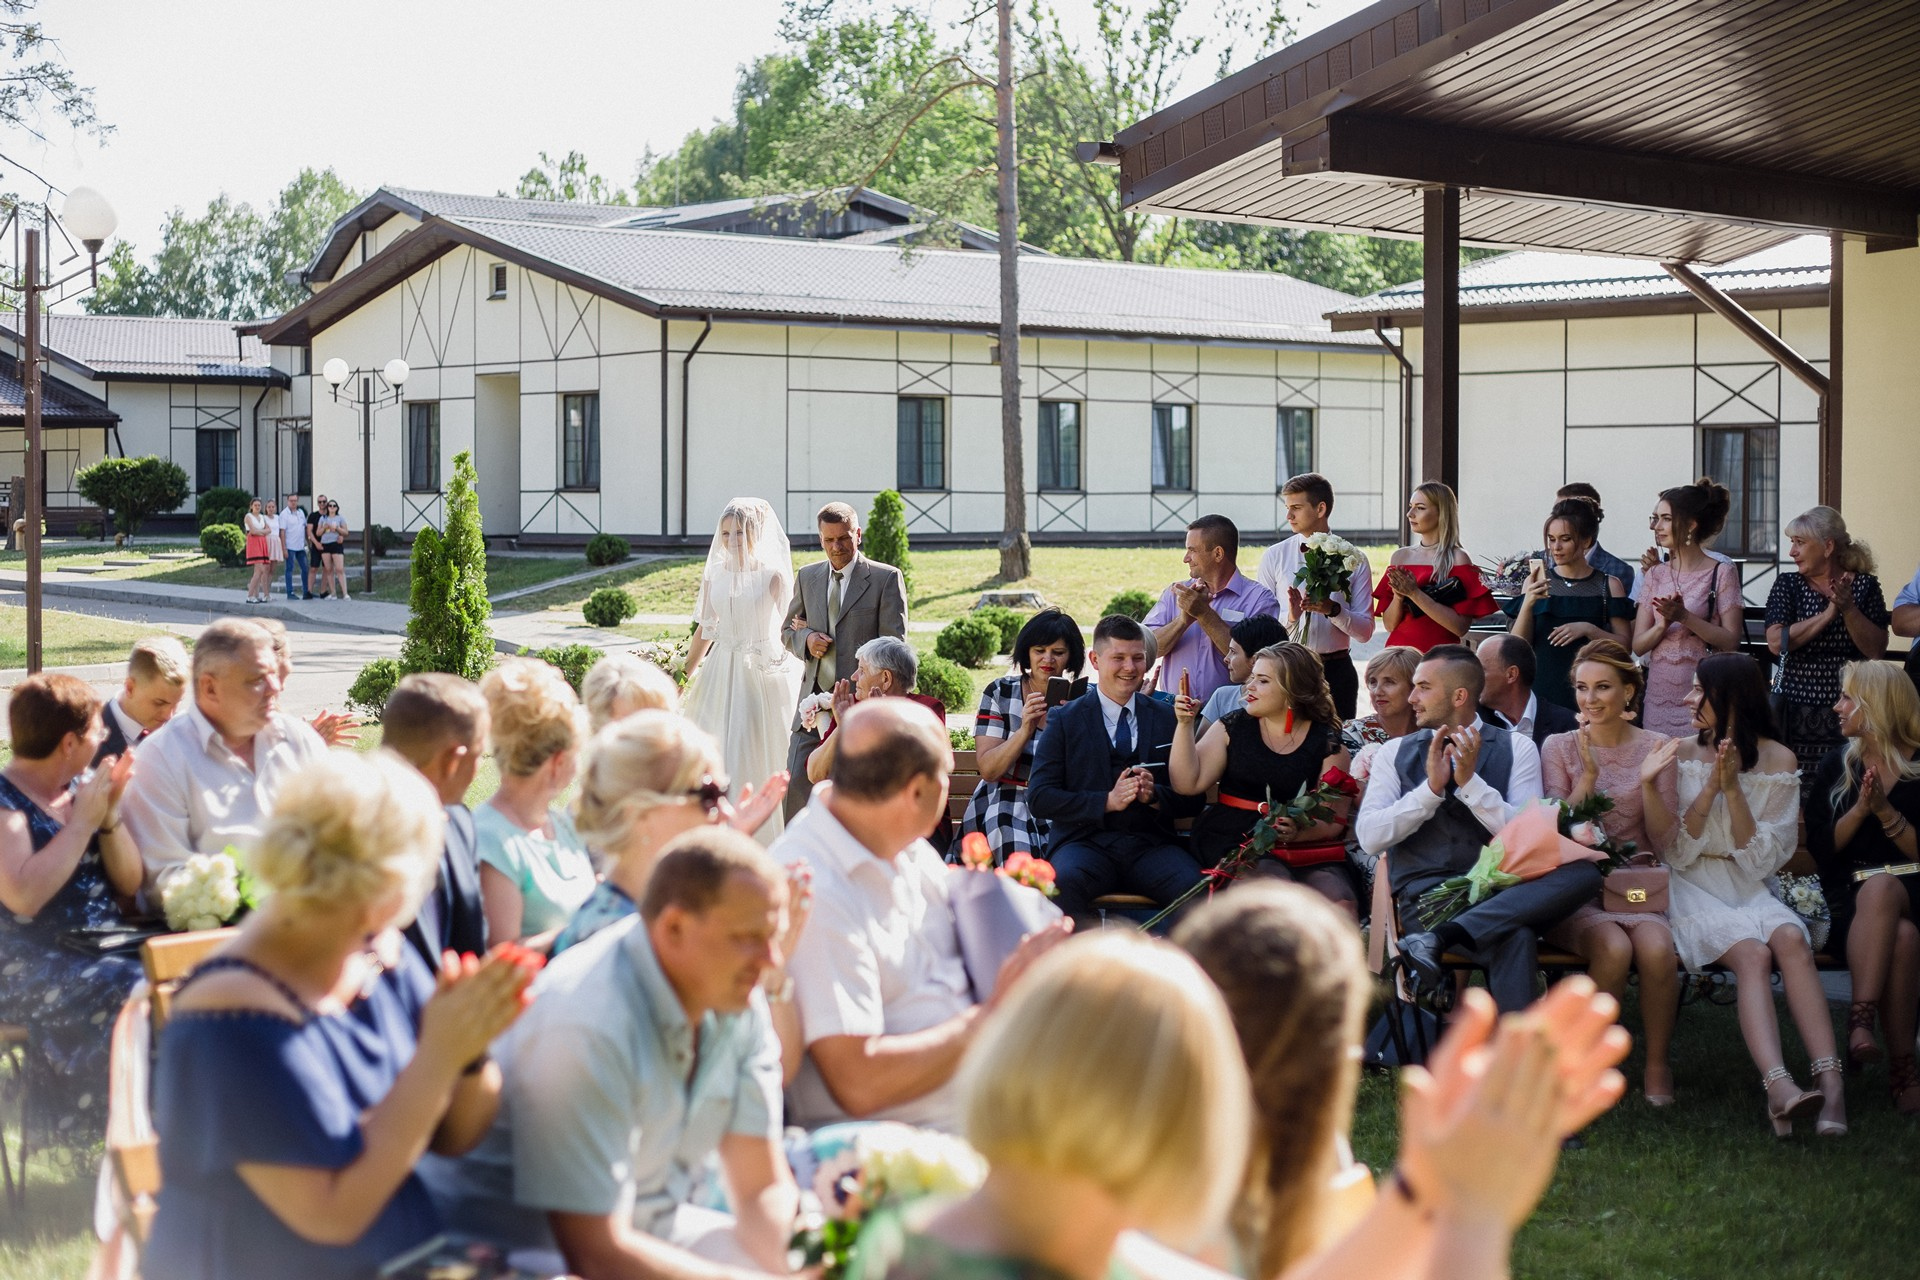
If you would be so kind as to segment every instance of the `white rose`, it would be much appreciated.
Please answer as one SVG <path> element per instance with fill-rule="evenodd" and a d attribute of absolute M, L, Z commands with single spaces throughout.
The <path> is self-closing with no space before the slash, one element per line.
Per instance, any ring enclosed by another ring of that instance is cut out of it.
<path fill-rule="evenodd" d="M 1323 532 L 1317 532 L 1310 535 L 1306 540 L 1307 549 L 1319 550 L 1325 547 L 1328 535 Z"/>

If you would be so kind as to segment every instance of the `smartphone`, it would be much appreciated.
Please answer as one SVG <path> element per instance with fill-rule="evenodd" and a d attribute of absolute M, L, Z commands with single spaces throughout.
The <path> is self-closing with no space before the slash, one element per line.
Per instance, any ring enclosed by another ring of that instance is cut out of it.
<path fill-rule="evenodd" d="M 1075 681 L 1069 677 L 1055 676 L 1048 680 L 1046 692 L 1046 707 L 1051 708 L 1062 705 L 1073 698 Z"/>
<path fill-rule="evenodd" d="M 1538 558 L 1531 558 L 1529 562 L 1528 578 L 1539 578 L 1545 575 L 1545 561 Z"/>

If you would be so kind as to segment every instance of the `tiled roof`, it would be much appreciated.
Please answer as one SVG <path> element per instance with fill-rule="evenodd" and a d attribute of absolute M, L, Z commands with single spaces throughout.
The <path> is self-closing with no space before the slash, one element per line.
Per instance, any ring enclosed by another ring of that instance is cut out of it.
<path fill-rule="evenodd" d="M 1688 291 L 1654 261 L 1523 250 L 1484 259 L 1462 267 L 1458 283 L 1461 309 L 1528 304 L 1618 301 L 1684 296 Z M 1823 237 L 1804 236 L 1717 267 L 1696 267 L 1700 274 L 1728 293 L 1825 287 L 1829 280 L 1829 244 Z M 1421 308 L 1424 292 L 1422 281 L 1414 281 L 1330 308 L 1327 315 L 1401 313 Z"/>
<path fill-rule="evenodd" d="M 832 322 L 990 328 L 998 324 L 998 258 L 973 251 L 921 249 L 904 254 L 898 247 L 697 232 L 585 228 L 535 222 L 450 218 L 446 221 L 510 249 L 619 289 L 648 309 Z M 1322 315 L 1350 298 L 1336 291 L 1280 274 L 1179 268 L 1031 255 L 1020 258 L 1022 330 L 1123 336 L 1378 347 L 1370 335 L 1333 333 Z"/>
<path fill-rule="evenodd" d="M 71 426 L 109 426 L 120 422 L 119 415 L 103 401 L 58 379 L 42 377 L 42 421 L 49 424 Z M 25 393 L 18 360 L 0 352 L 0 422 L 10 426 L 24 422 Z"/>
<path fill-rule="evenodd" d="M 630 205 L 610 205 L 524 199 L 512 197 L 491 197 L 388 186 L 380 188 L 425 213 L 451 217 L 473 217 L 561 223 L 571 225 L 612 225 L 648 215 L 667 212 L 658 208 Z"/>
<path fill-rule="evenodd" d="M 284 376 L 270 366 L 268 349 L 254 336 L 238 336 L 234 322 L 215 320 L 53 314 L 46 319 L 41 339 L 50 356 L 91 377 L 148 380 L 209 380 L 269 383 L 284 382 Z M 19 312 L 0 312 L 0 333 L 15 344 L 22 340 Z"/>

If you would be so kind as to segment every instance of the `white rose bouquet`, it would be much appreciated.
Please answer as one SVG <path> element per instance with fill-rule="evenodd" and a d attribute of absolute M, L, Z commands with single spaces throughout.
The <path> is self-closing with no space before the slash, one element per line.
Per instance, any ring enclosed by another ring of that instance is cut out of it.
<path fill-rule="evenodd" d="M 229 850 L 215 855 L 195 854 L 184 863 L 165 871 L 159 881 L 161 903 L 169 929 L 176 931 L 195 931 L 219 928 L 233 918 L 246 903 L 238 864 Z"/>
<path fill-rule="evenodd" d="M 986 1178 L 987 1162 L 961 1139 L 893 1122 L 879 1122 L 861 1127 L 847 1150 L 823 1162 L 813 1179 L 812 1196 L 818 1207 L 809 1206 L 791 1243 L 796 1268 L 819 1266 L 826 1280 L 837 1280 L 846 1275 L 863 1227 L 876 1208 L 904 1203 L 928 1195 L 958 1195 L 977 1189 Z"/>
<path fill-rule="evenodd" d="M 1803 876 L 1781 873 L 1774 880 L 1771 886 L 1774 895 L 1801 918 L 1809 930 L 1811 944 L 1817 952 L 1825 946 L 1831 932 L 1831 912 L 1818 878 L 1810 875 Z"/>
<path fill-rule="evenodd" d="M 1336 592 L 1345 592 L 1349 589 L 1352 575 L 1364 562 L 1363 554 L 1351 543 L 1329 532 L 1317 532 L 1306 537 L 1302 565 L 1295 575 L 1293 585 L 1307 603 L 1328 603 Z M 1307 626 L 1307 611 L 1303 609 L 1292 625 L 1292 638 L 1297 642 L 1304 642 Z"/>

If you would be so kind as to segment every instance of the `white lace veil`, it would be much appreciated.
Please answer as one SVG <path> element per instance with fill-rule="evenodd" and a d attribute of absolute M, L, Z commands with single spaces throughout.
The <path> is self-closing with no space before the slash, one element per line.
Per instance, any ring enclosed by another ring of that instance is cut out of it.
<path fill-rule="evenodd" d="M 791 594 L 794 572 L 790 543 L 771 505 L 763 499 L 746 497 L 731 499 L 721 513 L 707 559 L 695 616 L 705 635 L 712 639 L 724 611 L 741 620 L 749 611 L 738 608 L 724 609 L 722 601 L 752 596 L 752 632 L 762 631 L 763 612 L 770 616 L 775 637 Z"/>

